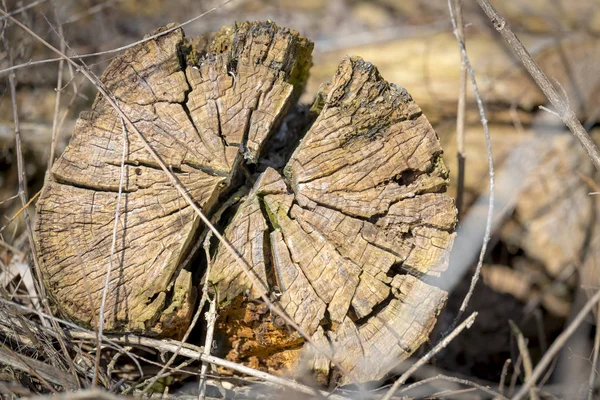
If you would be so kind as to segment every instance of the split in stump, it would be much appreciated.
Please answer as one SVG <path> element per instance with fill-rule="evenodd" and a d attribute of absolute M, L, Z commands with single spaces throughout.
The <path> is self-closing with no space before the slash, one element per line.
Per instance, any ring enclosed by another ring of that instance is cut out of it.
<path fill-rule="evenodd" d="M 317 343 L 332 352 L 337 363 L 361 381 L 378 380 L 426 341 L 447 294 L 425 280 L 427 276 L 438 277 L 446 269 L 456 218 L 453 200 L 444 193 L 448 176 L 437 135 L 407 91 L 383 80 L 375 67 L 359 58 L 344 58 L 331 82 L 322 87 L 312 108 L 314 121 L 283 168 L 263 168 L 272 135 L 303 89 L 311 62 L 312 43 L 297 32 L 268 23 L 252 22 L 226 27 L 210 38 L 186 39 L 181 28 L 128 50 L 111 62 L 101 79 L 118 104 L 205 213 L 212 216 L 242 184 L 252 188 L 220 221 L 225 236 L 250 265 L 257 287 L 222 243 L 213 245 L 209 278 L 220 300 L 217 333 L 222 339 L 221 351 L 231 360 L 276 372 L 309 367 L 323 383 L 334 377 L 334 364 L 316 352 L 263 303 L 259 296 L 266 295 Z M 107 270 L 111 271 L 104 316 L 106 329 L 178 337 L 188 328 L 197 297 L 193 277 L 206 269 L 206 259 L 187 269 L 181 264 L 206 228 L 135 134 L 131 134 L 106 99 L 99 94 L 90 112 L 81 113 L 69 145 L 48 175 L 39 203 L 35 238 L 45 285 L 63 312 L 83 325 L 97 326 Z M 115 225 L 121 171 L 124 175 L 118 220 Z M 116 241 L 113 247 L 113 230 L 116 225 Z"/>

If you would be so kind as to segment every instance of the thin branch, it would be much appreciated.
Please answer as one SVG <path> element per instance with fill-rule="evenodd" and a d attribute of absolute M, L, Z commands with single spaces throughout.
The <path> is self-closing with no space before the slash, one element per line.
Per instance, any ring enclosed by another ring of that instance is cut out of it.
<path fill-rule="evenodd" d="M 210 242 L 212 235 L 212 231 L 207 231 L 203 241 L 202 234 L 180 267 L 181 268 L 186 268 L 196 253 L 200 246 L 204 246 L 207 261 L 207 265 L 201 299 L 193 318 L 184 335 L 180 342 L 180 347 L 173 353 L 171 357 L 163 367 L 160 372 L 150 379 L 145 388 L 143 389 L 142 394 L 147 392 L 160 378 L 174 361 L 179 354 L 179 352 L 188 338 L 199 319 L 202 314 L 202 311 L 208 298 L 208 293 L 209 279 L 212 267 L 210 260 Z M 248 189 L 243 187 L 232 196 L 215 212 L 211 218 L 211 223 L 216 223 L 225 211 L 240 198 L 247 193 Z"/>
<path fill-rule="evenodd" d="M 531 377 L 533 367 L 526 341 L 522 333 L 516 324 L 512 320 L 508 320 L 510 327 L 517 339 L 517 345 L 521 356 L 523 360 L 523 364 L 525 380 L 527 382 Z M 530 390 L 530 400 L 538 400 L 539 398 L 537 394 L 536 388 L 533 386 Z"/>
<path fill-rule="evenodd" d="M 14 10 L 7 14 L 3 16 L 0 16 L 0 22 L 1 22 L 7 19 L 12 16 L 16 15 L 25 11 L 31 8 L 43 3 L 47 1 L 48 0 L 38 0 L 33 2 Z"/>
<path fill-rule="evenodd" d="M 588 400 L 593 400 L 593 395 L 595 383 L 595 378 L 598 373 L 597 367 L 598 363 L 598 359 L 600 347 L 600 306 L 596 310 L 596 327 L 595 331 L 593 353 L 592 362 L 588 384 L 589 386 Z"/>
<path fill-rule="evenodd" d="M 577 329 L 585 319 L 587 315 L 596 305 L 600 300 L 600 290 L 599 290 L 589 299 L 581 310 L 576 316 L 571 323 L 555 340 L 536 366 L 531 375 L 530 379 L 527 380 L 513 399 L 518 400 L 524 398 L 530 389 L 542 375 L 546 368 L 571 336 Z"/>
<path fill-rule="evenodd" d="M 207 325 L 207 329 L 204 348 L 204 355 L 210 355 L 211 353 L 213 337 L 214 337 L 214 331 L 215 323 L 217 318 L 216 309 L 216 296 L 213 296 L 213 298 L 209 299 L 210 303 L 209 310 L 206 315 Z M 203 362 L 201 368 L 199 384 L 199 394 L 198 396 L 199 400 L 204 400 L 206 397 L 206 375 L 208 366 L 208 362 Z"/>
<path fill-rule="evenodd" d="M 96 355 L 94 373 L 92 382 L 93 386 L 97 386 L 98 371 L 100 362 L 102 343 L 102 337 L 104 325 L 104 316 L 107 296 L 110 284 L 111 273 L 113 268 L 113 263 L 116 247 L 118 227 L 119 223 L 122 194 L 125 177 L 125 162 L 128 151 L 127 141 L 127 130 L 123 119 L 121 119 L 122 131 L 122 156 L 120 168 L 119 189 L 118 188 L 117 202 L 114 219 L 111 247 L 107 269 L 105 273 L 105 281 L 99 313 L 98 322 L 98 345 L 96 351 Z"/>
<path fill-rule="evenodd" d="M 18 184 L 18 193 L 23 207 L 23 211 L 29 245 L 37 279 L 36 286 L 36 290 L 43 303 L 46 299 L 45 287 L 41 284 L 42 278 L 37 258 L 30 218 L 26 206 L 29 204 L 28 199 L 26 178 L 23 159 L 19 117 L 17 104 L 16 83 L 16 76 L 13 72 L 8 75 L 12 104 L 12 108 L 15 136 L 15 149 L 17 162 Z M 3 34 L 3 44 L 8 57 L 9 65 L 13 66 L 12 50 L 9 45 L 7 36 Z M 16 20 L 11 16 L 2 10 L 2 15 L 7 15 L 10 20 Z M 8 21 L 4 20 L 3 29 L 5 29 Z M 46 325 L 49 323 L 42 318 L 42 324 Z M 6 9 L 6 2 L 2 1 Z"/>
<path fill-rule="evenodd" d="M 180 350 L 181 356 L 199 360 L 237 371 L 237 372 L 258 378 L 275 385 L 292 389 L 305 394 L 314 395 L 317 389 L 277 376 L 261 371 L 210 355 L 204 354 L 202 348 L 185 344 Z M 109 336 L 111 341 L 129 345 L 139 345 L 155 349 L 162 352 L 175 352 L 179 347 L 180 342 L 159 340 L 130 334 L 115 334 Z M 70 332 L 74 338 L 92 340 L 95 338 L 94 333 L 82 330 Z M 321 390 L 317 390 L 320 394 L 330 399 L 343 400 L 342 396 L 332 394 Z"/>
<path fill-rule="evenodd" d="M 504 396 L 504 388 L 509 366 L 510 365 L 512 360 L 509 357 L 505 362 L 502 369 L 501 376 L 499 384 L 499 393 Z"/>
<path fill-rule="evenodd" d="M 561 97 L 554 86 L 531 56 L 527 50 L 510 28 L 508 23 L 493 7 L 488 0 L 476 0 L 478 4 L 488 17 L 496 29 L 502 36 L 532 77 L 547 98 L 556 110 L 561 119 L 583 146 L 596 169 L 600 171 L 600 152 L 588 133 L 582 125 L 566 100 Z"/>
<path fill-rule="evenodd" d="M 48 161 L 47 171 L 50 171 L 55 157 L 56 145 L 58 133 L 59 121 L 60 104 L 63 87 L 62 83 L 63 79 L 64 60 L 60 60 L 58 67 L 56 93 L 54 113 L 52 129 L 52 134 L 50 148 L 50 155 Z M 60 43 L 60 50 L 66 54 L 66 48 L 62 24 L 59 19 L 55 6 L 54 8 L 54 13 L 58 28 Z"/>
<path fill-rule="evenodd" d="M 183 369 L 196 361 L 192 359 L 187 359 L 178 365 L 174 367 L 169 367 L 168 371 L 156 374 L 155 377 L 147 379 L 132 387 L 128 389 L 129 393 L 134 389 L 139 389 L 145 386 L 148 387 L 150 382 L 155 378 L 159 379 L 163 379 L 176 373 L 184 373 L 190 375 L 197 375 L 197 373 L 193 372 L 189 369 Z M 168 388 L 168 385 L 165 385 L 165 388 Z M 139 395 L 136 392 L 136 397 Z M 144 396 L 139 396 L 140 397 Z"/>
<path fill-rule="evenodd" d="M 217 10 L 234 1 L 235 0 L 226 0 L 218 5 L 182 23 L 160 32 L 146 37 L 140 40 L 121 47 L 99 52 L 86 54 L 77 56 L 72 56 L 71 59 L 80 59 L 116 53 L 131 48 L 135 46 L 155 39 L 165 35 L 191 23 Z M 25 67 L 59 61 L 65 58 L 61 56 L 57 58 L 33 61 L 31 61 L 4 69 L 5 70 L 0 70 L 0 75 Z M 3 13 L 2 19 L 8 17 L 12 19 L 7 13 Z"/>
<path fill-rule="evenodd" d="M 479 279 L 484 258 L 491 235 L 495 196 L 494 192 L 495 184 L 494 166 L 491 139 L 485 111 L 473 69 L 470 62 L 467 54 L 465 45 L 459 34 L 457 22 L 452 5 L 452 0 L 448 0 L 448 5 L 451 21 L 454 29 L 453 32 L 456 38 L 474 90 L 477 105 L 479 110 L 480 118 L 483 127 L 488 160 L 489 178 L 490 187 L 489 188 L 489 197 L 488 208 L 485 231 L 481 250 L 475 272 L 471 280 L 469 290 L 462 303 L 458 313 L 451 326 L 450 329 L 460 320 L 467 307 L 476 285 Z"/>
<path fill-rule="evenodd" d="M 390 400 L 401 385 L 405 383 L 408 378 L 418 369 L 434 357 L 437 353 L 443 349 L 457 336 L 466 328 L 470 328 L 478 313 L 474 312 L 471 316 L 466 319 L 432 349 L 420 359 L 416 362 L 403 374 L 396 381 L 382 399 L 383 400 Z"/>
<path fill-rule="evenodd" d="M 436 380 L 445 380 L 451 382 L 458 383 L 466 386 L 470 386 L 490 395 L 494 398 L 504 400 L 508 400 L 506 397 L 499 393 L 494 391 L 488 387 L 484 386 L 472 381 L 444 375 L 441 374 L 436 376 L 428 378 L 412 384 L 408 386 L 400 391 L 402 393 L 409 391 L 409 390 L 423 385 Z"/>
<path fill-rule="evenodd" d="M 459 219 L 462 215 L 464 196 L 465 174 L 465 162 L 466 164 L 464 144 L 466 107 L 467 83 L 467 69 L 465 59 L 461 57 L 460 73 L 459 80 L 459 92 L 457 108 L 456 127 L 457 162 L 458 168 L 457 190 L 456 197 L 456 203 Z M 465 43 L 464 32 L 464 25 L 461 0 L 453 0 L 454 8 L 456 15 L 458 30 L 458 37 Z"/>

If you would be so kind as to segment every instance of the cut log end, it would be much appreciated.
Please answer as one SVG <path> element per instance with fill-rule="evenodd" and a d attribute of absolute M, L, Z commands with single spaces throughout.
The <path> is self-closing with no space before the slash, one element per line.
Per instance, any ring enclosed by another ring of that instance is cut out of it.
<path fill-rule="evenodd" d="M 281 170 L 262 167 L 261 161 L 273 132 L 303 90 L 311 62 L 312 43 L 296 32 L 268 23 L 252 22 L 224 28 L 216 34 L 188 40 L 179 29 L 130 49 L 112 61 L 101 78 L 132 123 L 207 215 L 223 215 L 224 235 L 250 265 L 247 271 L 221 243 L 212 247 L 209 278 L 219 298 L 217 333 L 225 343 L 220 350 L 230 359 L 275 372 L 311 369 L 322 382 L 335 375 L 335 365 L 361 381 L 378 380 L 426 341 L 447 294 L 424 281 L 425 276 L 440 276 L 447 266 L 457 216 L 453 201 L 445 193 L 448 176 L 437 135 L 407 91 L 385 81 L 373 65 L 357 57 L 344 58 L 331 82 L 323 86 L 311 110 L 318 115 Z M 69 145 L 48 176 L 39 202 L 35 236 L 44 282 L 61 310 L 84 325 L 97 326 L 105 279 L 110 271 L 104 318 L 106 330 L 133 330 L 147 334 L 180 337 L 189 324 L 197 297 L 192 276 L 200 276 L 207 265 L 197 265 L 199 274 L 181 268 L 183 260 L 203 232 L 197 216 L 146 149 L 139 134 L 118 116 L 106 99 L 98 95 L 91 112 L 81 115 Z M 260 297 L 267 296 L 290 317 L 313 342 L 333 353 L 333 362 L 306 344 L 306 340 L 270 311 Z M 239 177 L 246 171 L 256 171 L 250 193 L 225 214 L 215 213 L 244 181 Z M 350 376 L 342 376 L 341 383 L 349 382 Z"/>

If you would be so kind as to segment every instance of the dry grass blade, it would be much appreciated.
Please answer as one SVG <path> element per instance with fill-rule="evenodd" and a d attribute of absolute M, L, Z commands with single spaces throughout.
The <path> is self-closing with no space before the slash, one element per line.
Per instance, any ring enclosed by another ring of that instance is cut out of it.
<path fill-rule="evenodd" d="M 212 297 L 214 298 L 209 299 L 210 304 L 208 313 L 206 315 L 207 325 L 207 329 L 204 348 L 204 355 L 210 355 L 212 347 L 214 332 L 215 323 L 217 318 L 216 309 L 216 298 Z M 202 364 L 199 385 L 199 399 L 201 400 L 205 399 L 206 395 L 206 376 L 208 365 L 208 363 L 204 362 Z"/>
<path fill-rule="evenodd" d="M 465 60 L 461 58 L 461 63 L 459 85 L 459 94 L 457 107 L 456 126 L 457 163 L 458 169 L 456 200 L 456 205 L 458 212 L 459 219 L 461 218 L 463 209 L 465 178 L 465 166 L 466 162 L 465 155 L 465 127 L 467 84 L 467 68 Z M 464 30 L 464 25 L 461 0 L 453 0 L 453 4 L 456 16 L 458 31 L 458 36 L 464 43 L 465 39 Z"/>
<path fill-rule="evenodd" d="M 131 48 L 135 46 L 155 39 L 165 35 L 193 22 L 194 22 L 205 16 L 218 10 L 228 4 L 235 0 L 226 0 L 218 5 L 180 24 L 178 24 L 168 29 L 147 37 L 143 39 L 118 48 L 104 51 L 76 56 L 71 57 L 71 59 L 80 59 L 116 53 Z M 66 59 L 62 56 L 57 58 L 36 61 L 32 61 L 0 70 L 0 75 L 25 67 L 64 60 Z M 8 14 L 4 13 L 0 20 L 7 18 L 13 18 Z M 72 65 L 78 68 L 78 66 L 73 63 Z"/>
<path fill-rule="evenodd" d="M 43 3 L 47 1 L 48 0 L 36 0 L 26 5 L 12 11 L 6 15 L 0 17 L 0 22 L 5 20 L 10 17 L 16 15 L 36 6 Z"/>
<path fill-rule="evenodd" d="M 102 345 L 102 338 L 104 322 L 104 314 L 107 296 L 110 284 L 111 274 L 113 267 L 113 262 L 117 239 L 117 234 L 123 189 L 123 187 L 125 176 L 125 170 L 124 168 L 126 156 L 128 149 L 127 130 L 124 122 L 121 118 L 122 132 L 122 137 L 123 141 L 122 146 L 123 150 L 120 168 L 120 173 L 119 184 L 112 237 L 111 250 L 109 261 L 105 275 L 105 283 L 102 296 L 102 300 L 99 313 L 98 330 L 98 342 L 93 381 L 94 386 L 97 384 L 98 372 L 100 361 Z"/>
<path fill-rule="evenodd" d="M 517 325 L 511 320 L 509 320 L 509 324 L 513 333 L 517 338 L 517 343 L 519 351 L 523 361 L 523 365 L 525 377 L 525 381 L 528 381 L 531 377 L 533 367 L 526 340 Z M 535 387 L 532 387 L 530 391 L 530 399 L 535 400 L 539 399 Z"/>
<path fill-rule="evenodd" d="M 570 324 L 555 340 L 534 369 L 530 377 L 512 399 L 517 400 L 524 398 L 532 387 L 542 375 L 548 366 L 566 342 L 583 322 L 588 314 L 596 305 L 600 300 L 600 291 L 597 291 L 587 302 Z"/>
<path fill-rule="evenodd" d="M 487 394 L 496 399 L 508 400 L 506 397 L 499 393 L 492 390 L 488 387 L 483 386 L 477 383 L 468 380 L 444 375 L 441 374 L 436 376 L 422 380 L 408 386 L 401 391 L 403 393 L 407 392 L 412 389 L 426 384 L 436 380 L 443 380 L 456 383 L 459 383 L 466 386 L 470 386 Z M 445 393 L 446 397 L 451 393 Z"/>
<path fill-rule="evenodd" d="M 47 338 L 59 339 L 60 331 L 71 338 L 76 337 L 75 333 L 83 332 L 86 339 L 92 338 L 97 339 L 97 332 L 91 332 L 75 324 L 47 314 L 41 313 L 41 317 L 54 322 L 68 328 L 64 330 L 40 326 L 32 321 L 28 320 L 20 326 L 27 336 L 27 340 L 31 343 L 36 344 L 35 334 L 41 335 Z M 6 300 L 0 296 L 0 304 L 3 305 L 5 310 L 10 310 L 12 314 L 20 321 L 24 318 L 22 314 L 33 313 L 37 311 L 30 308 L 14 302 Z M 104 335 L 103 339 L 110 347 L 127 355 L 132 361 L 140 374 L 143 375 L 143 370 L 135 355 L 108 337 Z M 0 312 L 4 309 L 0 307 Z M 0 321 L 5 322 L 3 318 Z"/>
<path fill-rule="evenodd" d="M 472 84 L 475 95 L 477 105 L 479 110 L 480 118 L 483 127 L 488 159 L 489 179 L 489 197 L 485 231 L 477 265 L 476 270 L 471 280 L 470 288 L 461 305 L 458 313 L 449 330 L 453 328 L 460 319 L 465 311 L 467 307 L 480 275 L 484 257 L 486 253 L 488 244 L 491 236 L 492 222 L 494 210 L 495 194 L 495 182 L 494 165 L 490 133 L 484 107 L 472 66 L 469 60 L 465 45 L 460 36 L 456 17 L 452 5 L 452 0 L 448 0 L 448 6 L 451 20 L 454 30 L 453 32 L 458 42 L 462 57 Z"/>
<path fill-rule="evenodd" d="M 12 216 L 4 226 L 0 227 L 0 233 L 4 231 L 9 225 L 23 213 L 39 196 L 41 192 L 42 191 L 38 191 L 33 197 Z"/>
<path fill-rule="evenodd" d="M 588 400 L 592 400 L 594 391 L 595 381 L 596 376 L 598 373 L 597 365 L 598 367 L 598 360 L 600 348 L 600 306 L 596 310 L 596 326 L 594 338 L 593 354 L 588 383 L 589 387 Z"/>
<path fill-rule="evenodd" d="M 19 355 L 2 344 L 0 347 L 0 361 L 5 364 L 22 371 L 30 373 L 38 379 L 50 392 L 57 393 L 56 389 L 48 382 L 51 382 L 57 385 L 64 386 L 68 389 L 77 389 L 76 379 L 75 381 L 72 376 L 52 366 L 23 355 Z"/>
<path fill-rule="evenodd" d="M 42 282 L 41 273 L 38 262 L 33 239 L 33 232 L 29 215 L 27 209 L 29 203 L 28 199 L 27 188 L 23 157 L 19 116 L 17 103 L 16 82 L 16 77 L 14 72 L 9 74 L 8 78 L 12 104 L 12 113 L 14 125 L 15 139 L 15 148 L 17 164 L 18 182 L 18 194 L 22 204 L 22 210 L 24 217 L 31 254 L 37 279 L 36 283 L 36 291 L 38 295 L 38 299 L 44 301 L 46 297 L 45 288 L 38 283 Z M 13 66 L 12 50 L 9 45 L 7 36 L 3 33 L 3 44 L 8 57 L 9 65 Z M 6 15 L 9 19 L 14 20 L 14 17 L 10 16 L 3 11 L 2 14 Z M 7 21 L 3 20 L 3 31 L 6 29 Z M 42 323 L 47 325 L 47 321 L 42 318 Z M 4 7 L 7 8 L 6 1 L 3 0 Z"/>

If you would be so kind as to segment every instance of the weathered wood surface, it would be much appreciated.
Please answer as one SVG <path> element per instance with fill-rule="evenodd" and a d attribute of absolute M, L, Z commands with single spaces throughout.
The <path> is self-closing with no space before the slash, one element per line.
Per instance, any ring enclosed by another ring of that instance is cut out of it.
<path fill-rule="evenodd" d="M 297 369 L 303 358 L 324 382 L 333 368 L 330 361 L 305 349 L 305 340 L 273 315 L 258 297 L 268 295 L 315 341 L 332 347 L 338 364 L 362 381 L 379 379 L 426 341 L 447 294 L 425 280 L 426 276 L 439 277 L 447 267 L 456 218 L 453 200 L 444 194 L 449 178 L 437 134 L 406 90 L 386 82 L 373 65 L 355 57 L 345 57 L 330 83 L 323 85 L 311 110 L 316 119 L 283 169 L 263 168 L 249 179 L 250 193 L 219 222 L 230 242 L 250 264 L 252 273 L 262 284 L 256 287 L 222 244 L 214 244 L 209 279 L 219 298 L 218 335 L 227 358 L 274 371 Z M 196 301 L 191 269 L 181 268 L 183 259 L 202 230 L 197 217 L 134 135 L 123 131 L 123 124 L 104 98 L 98 96 L 91 111 L 80 116 L 71 142 L 48 176 L 38 207 L 36 242 L 46 285 L 62 311 L 83 324 L 95 326 L 110 258 L 122 156 L 125 151 L 123 193 L 105 317 L 107 330 L 130 330 L 177 337 L 187 328 Z M 313 44 L 296 33 L 269 23 L 244 23 L 222 29 L 211 41 L 185 39 L 181 29 L 131 49 L 115 59 L 101 78 L 123 109 L 203 210 L 210 216 L 240 184 L 241 171 L 255 170 L 272 132 L 304 88 Z M 192 267 L 202 273 L 206 267 L 203 263 Z M 128 141 L 124 150 L 121 144 L 125 133 Z"/>
<path fill-rule="evenodd" d="M 340 65 L 333 79 L 319 94 L 316 106 L 323 109 L 285 167 L 285 178 L 271 168 L 261 175 L 248 198 L 239 208 L 225 234 L 250 261 L 263 285 L 259 288 L 252 286 L 239 266 L 231 261 L 223 245 L 215 252 L 211 280 L 232 304 L 223 317 L 220 327 L 229 339 L 229 358 L 273 369 L 282 368 L 278 361 L 297 358 L 297 334 L 282 336 L 277 321 L 251 303 L 234 302 L 237 296 L 248 294 L 248 300 L 256 300 L 259 294 L 280 291 L 278 302 L 296 323 L 318 343 L 331 343 L 336 358 L 346 370 L 363 380 L 379 379 L 396 363 L 410 355 L 425 341 L 445 300 L 445 293 L 419 279 L 424 275 L 437 276 L 446 268 L 456 217 L 453 201 L 442 193 L 447 183 L 447 172 L 441 159 L 441 150 L 436 133 L 406 91 L 384 81 L 372 65 L 357 58 L 346 58 Z M 317 355 L 313 365 L 321 377 L 329 376 L 330 363 Z M 234 326 L 229 323 L 230 315 L 244 315 L 244 323 Z"/>
<path fill-rule="evenodd" d="M 195 300 L 190 271 L 177 270 L 198 228 L 198 218 L 158 166 L 135 135 L 129 133 L 123 150 L 123 124 L 105 99 L 98 95 L 91 112 L 81 114 L 69 145 L 48 176 L 39 202 L 36 230 L 37 246 L 46 285 L 60 307 L 73 318 L 87 325 L 96 325 L 110 255 L 122 156 L 125 151 L 123 196 L 105 315 L 107 329 L 151 330 L 161 334 L 175 335 L 187 326 Z M 180 30 L 131 49 L 114 60 L 103 74 L 102 80 L 120 105 L 199 205 L 208 213 L 215 205 L 217 197 L 227 189 L 243 158 L 242 149 L 252 158 L 278 118 L 284 113 L 303 83 L 297 76 L 309 63 L 310 43 L 296 33 L 270 25 L 239 24 L 235 33 L 229 27 L 220 32 L 211 49 L 189 49 Z M 187 66 L 181 57 L 197 58 L 198 66 Z M 296 86 L 289 82 L 294 77 Z"/>

